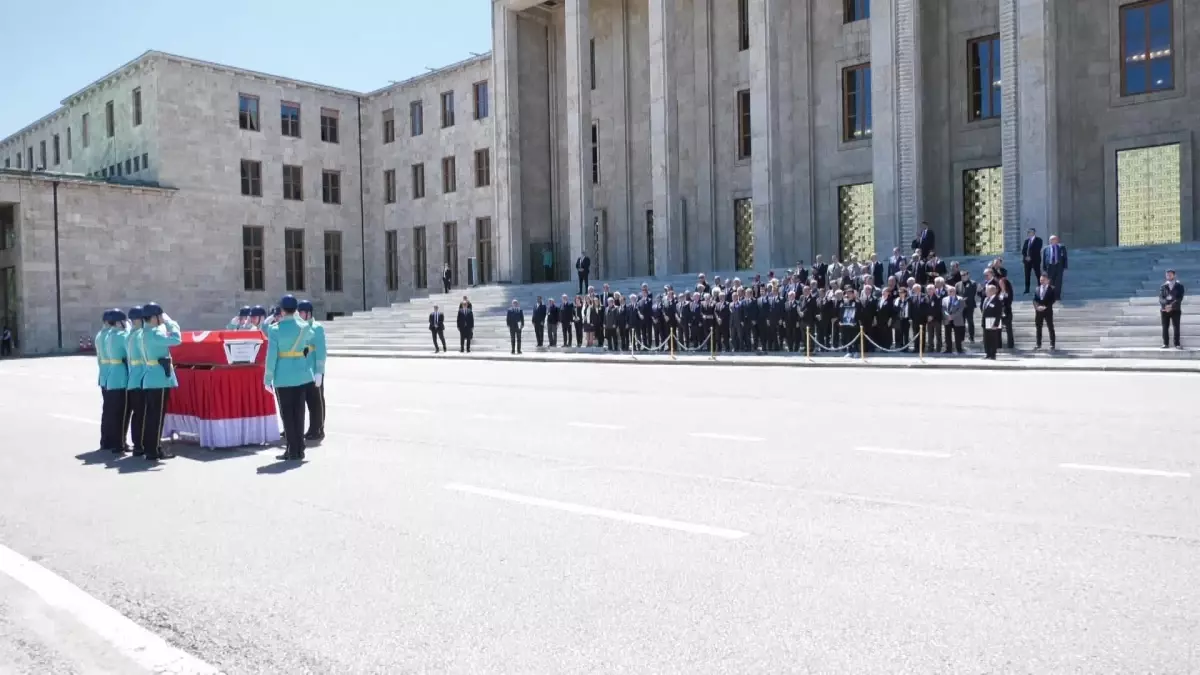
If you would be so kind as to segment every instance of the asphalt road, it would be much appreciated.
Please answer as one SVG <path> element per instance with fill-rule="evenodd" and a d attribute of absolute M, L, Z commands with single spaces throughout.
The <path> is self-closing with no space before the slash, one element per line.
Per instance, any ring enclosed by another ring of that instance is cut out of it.
<path fill-rule="evenodd" d="M 41 565 L 171 644 L 228 673 L 754 673 L 1200 673 L 1200 419 L 1195 413 L 1200 377 L 1158 374 L 714 368 L 406 360 L 334 360 L 328 376 L 329 438 L 298 469 L 275 462 L 276 450 L 219 453 L 190 448 L 153 471 L 137 458 L 114 462 L 95 453 L 100 402 L 89 358 L 0 362 L 0 544 Z M 0 673 L 140 672 L 69 612 L 40 606 L 38 596 L 0 571 Z"/>

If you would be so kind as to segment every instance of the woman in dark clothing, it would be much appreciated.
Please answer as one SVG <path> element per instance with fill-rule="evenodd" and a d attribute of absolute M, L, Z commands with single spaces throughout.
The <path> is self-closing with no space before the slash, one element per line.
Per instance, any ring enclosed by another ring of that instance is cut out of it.
<path fill-rule="evenodd" d="M 460 334 L 460 353 L 466 351 L 468 354 L 471 350 L 471 341 L 473 337 L 474 319 L 472 307 L 470 302 L 464 299 L 460 304 L 457 316 L 457 327 Z"/>
<path fill-rule="evenodd" d="M 583 314 L 584 304 L 582 295 L 576 295 L 574 304 L 573 321 L 577 348 L 583 346 Z"/>

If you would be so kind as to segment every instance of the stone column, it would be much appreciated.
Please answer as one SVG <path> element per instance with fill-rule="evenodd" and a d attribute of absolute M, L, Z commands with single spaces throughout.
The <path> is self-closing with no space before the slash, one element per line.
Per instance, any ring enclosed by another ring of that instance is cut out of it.
<path fill-rule="evenodd" d="M 1057 174 L 1054 41 L 1053 0 L 1001 0 L 1000 12 L 1002 75 L 1002 161 L 1005 229 L 1004 238 L 1006 252 L 1019 251 L 1025 230 L 1034 227 L 1045 240 L 1057 227 Z"/>
<path fill-rule="evenodd" d="M 494 128 L 496 155 L 496 184 L 494 190 L 497 245 L 497 273 L 500 280 L 515 283 L 525 282 L 525 245 L 521 201 L 519 98 L 518 93 L 518 19 L 516 13 L 506 8 L 503 0 L 497 0 L 493 5 L 493 61 L 492 92 L 495 115 Z"/>
<path fill-rule="evenodd" d="M 889 255 L 893 246 L 908 251 L 923 216 L 922 194 L 923 182 L 921 149 L 920 0 L 876 0 L 872 2 L 870 25 L 871 62 L 873 180 L 876 250 L 881 256 Z M 937 224 L 930 223 L 936 234 L 944 240 L 950 234 L 938 231 Z"/>
<path fill-rule="evenodd" d="M 590 0 L 567 0 L 565 10 L 566 98 L 568 177 L 567 199 L 568 203 L 570 254 L 569 267 L 573 269 L 575 260 L 586 250 L 593 261 L 592 272 L 597 277 L 603 270 L 597 268 L 604 265 L 598 252 L 589 250 L 594 239 L 593 230 L 594 211 L 592 205 L 591 122 L 590 102 L 591 90 L 590 52 L 591 31 L 589 26 Z"/>
<path fill-rule="evenodd" d="M 677 13 L 675 0 L 649 0 L 650 109 L 655 255 L 655 271 L 658 276 L 682 273 L 683 259 L 681 221 L 683 209 L 679 184 L 679 138 L 677 100 L 677 82 L 672 68 L 675 52 L 674 37 Z"/>
<path fill-rule="evenodd" d="M 777 15 L 779 0 L 749 0 L 748 10 L 750 47 L 749 51 L 751 132 L 751 162 L 755 269 L 765 270 L 775 263 L 776 230 L 782 225 L 780 216 L 782 195 L 780 187 L 776 145 L 779 138 L 778 101 L 778 76 L 774 50 L 779 24 Z"/>

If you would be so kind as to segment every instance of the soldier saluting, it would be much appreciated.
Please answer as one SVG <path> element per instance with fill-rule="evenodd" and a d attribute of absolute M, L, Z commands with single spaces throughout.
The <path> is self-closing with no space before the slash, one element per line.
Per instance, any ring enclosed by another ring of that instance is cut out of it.
<path fill-rule="evenodd" d="M 145 367 L 143 374 L 143 416 L 141 434 L 141 444 L 147 460 L 156 461 L 173 457 L 172 453 L 163 451 L 161 447 L 161 437 L 170 391 L 179 386 L 169 348 L 182 343 L 180 328 L 158 304 L 151 302 L 142 306 L 144 325 L 139 335 L 139 344 Z"/>
<path fill-rule="evenodd" d="M 288 450 L 276 458 L 281 460 L 300 461 L 305 459 L 304 415 L 308 390 L 314 386 L 314 375 L 305 353 L 314 347 L 313 331 L 307 322 L 300 320 L 297 314 L 299 303 L 293 295 L 285 295 L 280 302 L 280 317 L 268 330 L 266 367 L 264 377 L 264 386 L 268 392 L 277 395 Z"/>
<path fill-rule="evenodd" d="M 139 457 L 145 454 L 142 442 L 142 430 L 145 416 L 143 390 L 144 373 L 146 369 L 145 356 L 141 346 L 141 335 L 143 328 L 143 307 L 135 306 L 129 310 L 128 315 L 131 325 L 127 338 L 127 358 L 128 370 L 126 390 L 127 404 L 127 413 L 123 423 L 122 440 L 127 434 L 131 437 L 133 448 L 133 456 Z"/>

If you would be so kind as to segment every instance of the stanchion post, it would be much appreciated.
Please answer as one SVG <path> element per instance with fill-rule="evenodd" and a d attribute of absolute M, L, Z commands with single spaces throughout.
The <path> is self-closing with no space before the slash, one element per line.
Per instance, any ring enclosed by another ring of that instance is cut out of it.
<path fill-rule="evenodd" d="M 716 349 L 715 336 L 715 330 L 710 327 L 710 359 L 715 360 Z"/>
<path fill-rule="evenodd" d="M 675 358 L 675 329 L 672 327 L 670 330 L 668 340 L 669 341 L 670 355 L 673 361 Z"/>
<path fill-rule="evenodd" d="M 921 325 L 919 331 L 919 358 L 922 362 L 924 359 L 925 335 L 925 326 Z"/>
<path fill-rule="evenodd" d="M 806 326 L 805 331 L 805 338 L 806 360 L 811 361 L 811 328 Z"/>
<path fill-rule="evenodd" d="M 865 333 L 863 327 L 860 326 L 860 332 L 859 336 L 860 346 L 860 356 L 861 360 L 866 361 L 865 352 Z"/>

